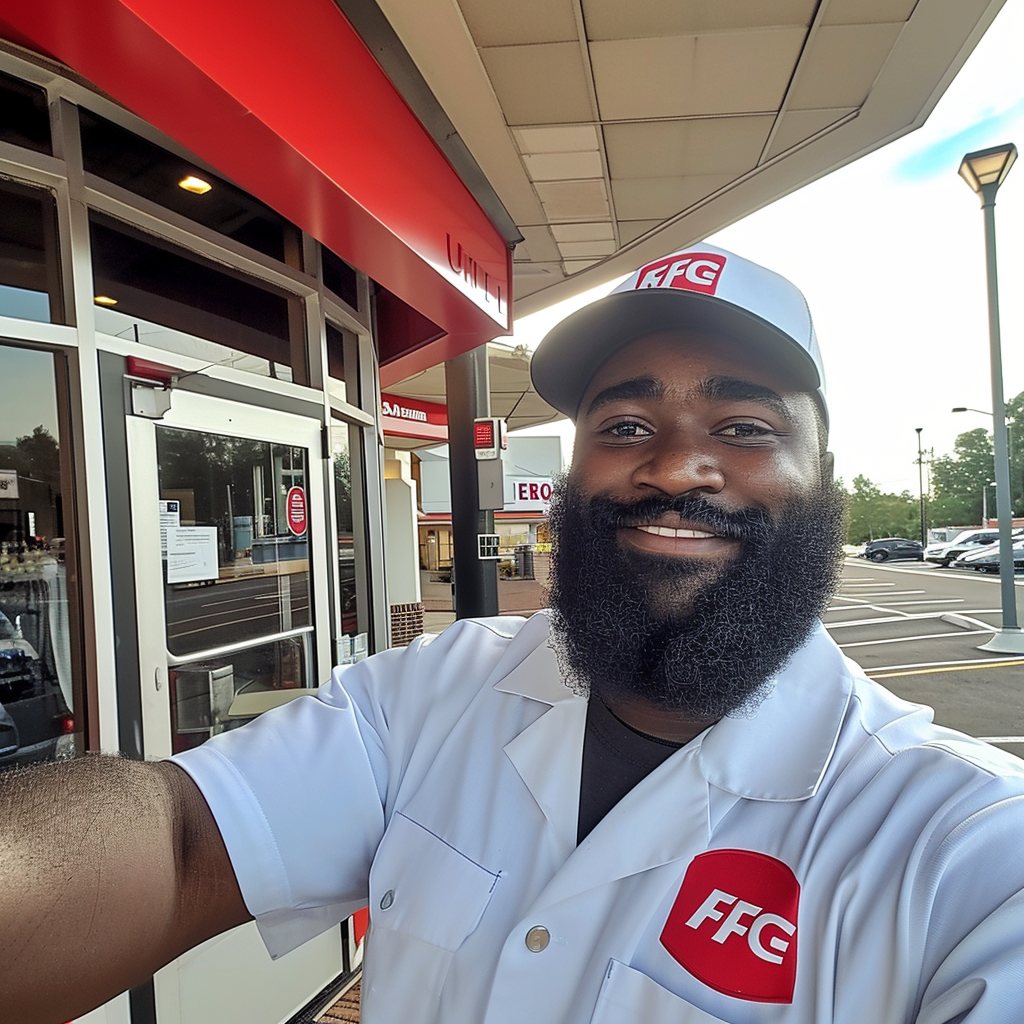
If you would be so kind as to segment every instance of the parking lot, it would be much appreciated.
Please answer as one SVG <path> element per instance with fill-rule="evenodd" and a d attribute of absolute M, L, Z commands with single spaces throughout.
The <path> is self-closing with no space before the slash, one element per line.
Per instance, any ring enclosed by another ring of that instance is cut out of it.
<path fill-rule="evenodd" d="M 846 561 L 842 583 L 825 616 L 826 627 L 844 652 L 884 685 L 906 699 L 933 706 L 938 722 L 986 739 L 1019 756 L 1024 756 L 1024 655 L 1006 655 L 979 650 L 1002 620 L 998 577 L 941 568 L 912 560 L 880 565 L 852 557 Z M 1018 621 L 1024 620 L 1024 579 L 1019 574 L 1016 581 Z"/>

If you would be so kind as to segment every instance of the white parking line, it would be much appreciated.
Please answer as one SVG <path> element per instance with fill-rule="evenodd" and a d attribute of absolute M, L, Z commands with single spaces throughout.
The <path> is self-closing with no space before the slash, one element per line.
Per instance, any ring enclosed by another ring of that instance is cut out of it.
<path fill-rule="evenodd" d="M 863 587 L 886 586 L 895 586 L 895 582 L 873 581 L 847 581 L 843 580 L 841 584 L 842 587 Z"/>
<path fill-rule="evenodd" d="M 901 601 L 891 602 L 891 606 L 895 607 L 909 605 L 928 605 L 958 603 L 962 603 L 966 600 L 963 598 L 948 598 L 946 599 L 935 599 L 915 601 Z"/>
<path fill-rule="evenodd" d="M 991 743 L 1016 744 L 1024 744 L 1024 736 L 990 736 L 986 737 L 976 737 L 985 742 Z"/>
<path fill-rule="evenodd" d="M 981 665 L 992 662 L 1000 664 L 1005 664 L 1007 659 L 1005 657 L 965 659 L 960 659 L 952 661 L 942 661 L 922 663 L 898 664 L 886 666 L 873 666 L 865 671 L 873 675 L 877 673 L 924 668 L 935 668 L 948 666 L 971 665 Z M 1012 664 L 1024 663 L 1014 660 Z"/>
<path fill-rule="evenodd" d="M 871 567 L 876 570 L 892 573 L 896 573 L 916 575 L 924 575 L 933 577 L 937 575 L 944 575 L 941 570 L 906 569 L 884 566 L 874 563 Z M 999 579 L 994 575 L 975 573 L 966 578 L 983 580 L 987 579 L 989 583 L 999 583 Z M 847 559 L 845 564 L 850 567 L 864 567 L 863 562 Z M 1015 586 L 1024 587 L 1024 578 L 1015 578 Z M 954 579 L 957 573 L 948 573 Z"/>
<path fill-rule="evenodd" d="M 984 630 L 961 631 L 902 637 L 848 643 L 839 645 L 841 649 L 907 642 L 912 641 L 922 641 L 945 637 L 962 637 L 966 636 L 988 634 L 992 633 L 993 629 L 982 629 Z"/>

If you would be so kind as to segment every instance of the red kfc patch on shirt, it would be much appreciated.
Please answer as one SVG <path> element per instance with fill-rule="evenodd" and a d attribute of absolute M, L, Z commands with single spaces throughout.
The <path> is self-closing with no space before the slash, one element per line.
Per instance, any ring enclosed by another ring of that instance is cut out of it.
<path fill-rule="evenodd" d="M 800 886 L 791 869 L 784 863 L 760 852 L 726 849 L 701 853 L 690 863 L 661 935 L 661 943 L 674 959 L 701 982 L 725 994 L 754 1002 L 792 1003 L 796 972 L 797 950 L 797 922 Z"/>

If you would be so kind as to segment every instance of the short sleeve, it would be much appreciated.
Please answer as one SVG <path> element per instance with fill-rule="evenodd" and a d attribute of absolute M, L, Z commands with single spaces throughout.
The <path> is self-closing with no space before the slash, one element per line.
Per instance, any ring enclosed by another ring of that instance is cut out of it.
<path fill-rule="evenodd" d="M 195 781 L 210 807 L 223 838 L 245 902 L 272 957 L 278 957 L 339 922 L 367 902 L 369 869 L 384 830 L 383 797 L 387 783 L 383 745 L 376 729 L 352 702 L 337 672 L 317 696 L 301 697 L 243 727 L 217 736 L 200 747 L 170 758 Z"/>

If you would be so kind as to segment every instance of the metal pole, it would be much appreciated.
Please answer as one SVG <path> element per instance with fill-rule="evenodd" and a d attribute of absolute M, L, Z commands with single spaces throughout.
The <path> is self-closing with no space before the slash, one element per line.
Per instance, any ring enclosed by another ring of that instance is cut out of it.
<path fill-rule="evenodd" d="M 925 503 L 923 481 L 923 457 L 921 441 L 921 437 L 923 428 L 915 428 L 917 434 L 918 450 L 919 483 L 920 509 L 920 539 L 923 548 L 926 544 L 926 520 Z"/>
<path fill-rule="evenodd" d="M 982 206 L 984 215 L 992 395 L 995 475 L 998 525 L 999 531 L 1002 628 L 983 649 L 1018 652 L 1024 652 L 1024 635 L 1018 626 L 1012 545 L 1012 525 L 1006 419 L 1003 389 L 998 294 L 994 206 L 998 184 L 981 185 Z"/>
<path fill-rule="evenodd" d="M 473 441 L 474 418 L 490 416 L 489 376 L 486 344 L 447 361 L 445 369 L 449 432 L 449 465 L 452 513 L 455 612 L 457 618 L 493 616 L 498 614 L 497 561 L 479 559 L 478 534 L 494 534 L 494 512 L 480 512 L 477 466 Z"/>

